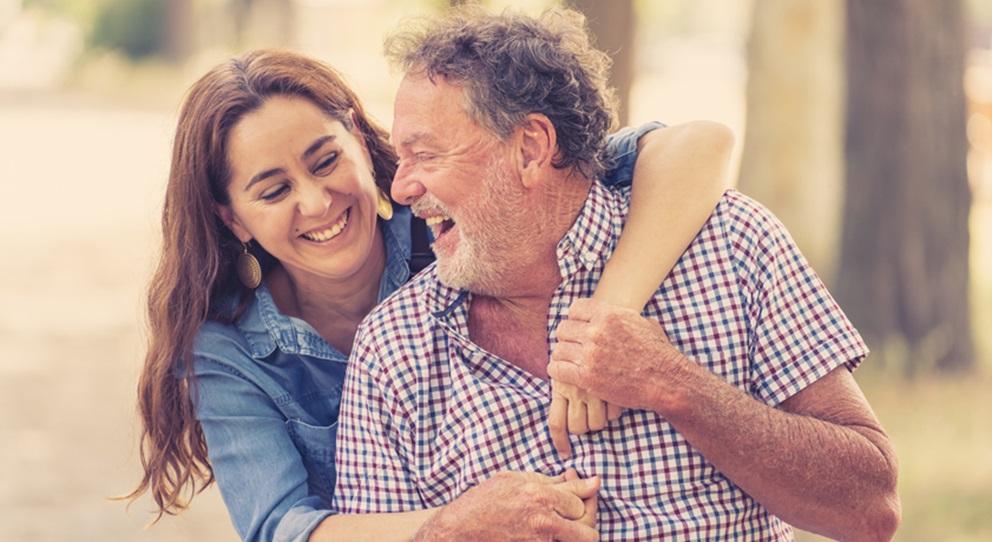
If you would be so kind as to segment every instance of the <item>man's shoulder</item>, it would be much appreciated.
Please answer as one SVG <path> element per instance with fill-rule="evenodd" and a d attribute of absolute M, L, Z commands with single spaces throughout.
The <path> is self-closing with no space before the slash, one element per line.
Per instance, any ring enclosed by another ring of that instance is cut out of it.
<path fill-rule="evenodd" d="M 435 264 L 431 264 L 385 299 L 370 312 L 359 326 L 356 338 L 356 345 L 386 355 L 419 344 L 430 324 L 431 300 L 435 298 L 439 285 L 435 270 Z"/>
<path fill-rule="evenodd" d="M 754 199 L 733 189 L 729 189 L 725 193 L 704 229 L 714 229 L 714 233 L 725 239 L 737 260 L 751 260 L 768 256 L 770 251 L 784 243 L 792 243 L 791 236 L 778 218 L 766 206 Z"/>
<path fill-rule="evenodd" d="M 391 330 L 396 322 L 402 320 L 406 326 L 428 314 L 429 306 L 429 298 L 438 286 L 435 269 L 437 265 L 433 263 L 401 286 L 376 306 L 362 322 L 361 327 L 371 332 L 379 334 Z"/>

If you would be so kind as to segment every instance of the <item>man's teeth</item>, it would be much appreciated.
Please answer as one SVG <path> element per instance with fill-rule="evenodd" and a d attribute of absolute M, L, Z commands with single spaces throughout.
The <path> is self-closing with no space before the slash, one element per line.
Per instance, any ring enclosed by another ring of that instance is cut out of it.
<path fill-rule="evenodd" d="M 348 212 L 345 212 L 337 222 L 327 229 L 318 231 L 313 231 L 302 234 L 303 237 L 309 240 L 319 242 L 324 242 L 329 240 L 341 233 L 341 232 L 347 224 Z"/>
<path fill-rule="evenodd" d="M 449 219 L 448 217 L 439 215 L 437 216 L 432 216 L 425 219 L 426 224 L 429 226 L 434 226 L 438 225 L 444 221 Z"/>

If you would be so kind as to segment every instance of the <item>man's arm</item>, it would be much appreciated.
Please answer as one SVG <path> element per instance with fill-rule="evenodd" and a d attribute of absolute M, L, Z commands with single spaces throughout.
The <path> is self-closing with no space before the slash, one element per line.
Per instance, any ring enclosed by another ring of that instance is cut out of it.
<path fill-rule="evenodd" d="M 695 298 L 713 329 L 678 330 L 680 343 L 730 340 L 747 355 L 745 360 L 727 360 L 748 388 L 740 390 L 677 350 L 668 340 L 658 321 L 645 319 L 634 311 L 615 309 L 586 300 L 572 306 L 558 330 L 559 341 L 548 373 L 554 378 L 583 387 L 611 402 L 616 399 L 621 406 L 633 405 L 660 413 L 722 473 L 777 515 L 799 526 L 848 540 L 889 538 L 899 520 L 895 460 L 888 440 L 849 372 L 868 353 L 865 345 L 779 221 L 764 208 L 740 194 L 730 192 L 718 208 L 705 234 L 724 245 L 708 245 L 695 255 L 697 281 L 719 267 L 732 265 L 738 302 L 731 307 L 708 305 L 707 298 Z M 727 331 L 724 321 L 745 322 L 745 331 Z"/>
<path fill-rule="evenodd" d="M 659 325 L 632 311 L 586 301 L 559 328 L 560 347 L 548 370 L 551 377 L 586 388 L 608 401 L 625 407 L 651 410 L 661 414 L 722 473 L 776 515 L 796 526 L 843 540 L 890 540 L 899 522 L 895 457 L 886 435 L 847 369 L 841 366 L 774 408 L 756 400 L 679 353 L 667 340 Z"/>

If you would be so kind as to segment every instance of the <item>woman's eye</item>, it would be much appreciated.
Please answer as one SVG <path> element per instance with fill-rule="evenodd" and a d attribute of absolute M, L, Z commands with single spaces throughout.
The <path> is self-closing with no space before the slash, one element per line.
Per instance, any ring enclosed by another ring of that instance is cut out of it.
<path fill-rule="evenodd" d="M 338 152 L 333 152 L 316 164 L 314 171 L 316 172 L 320 172 L 328 170 L 336 161 L 338 157 Z"/>
<path fill-rule="evenodd" d="M 269 201 L 274 201 L 278 199 L 288 191 L 288 186 L 284 184 L 280 184 L 264 192 L 260 196 L 262 200 Z"/>

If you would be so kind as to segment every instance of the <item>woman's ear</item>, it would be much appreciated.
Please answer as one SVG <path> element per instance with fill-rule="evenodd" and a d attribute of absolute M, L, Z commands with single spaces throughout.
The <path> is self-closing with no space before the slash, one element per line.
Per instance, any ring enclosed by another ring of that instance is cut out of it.
<path fill-rule="evenodd" d="M 233 212 L 230 205 L 215 204 L 215 211 L 231 232 L 243 243 L 248 243 L 253 237 L 243 225 Z"/>
<path fill-rule="evenodd" d="M 526 116 L 518 129 L 519 166 L 523 183 L 528 188 L 534 186 L 542 180 L 545 169 L 550 166 L 557 151 L 556 131 L 554 125 L 545 115 L 538 113 L 531 113 Z"/>

